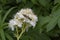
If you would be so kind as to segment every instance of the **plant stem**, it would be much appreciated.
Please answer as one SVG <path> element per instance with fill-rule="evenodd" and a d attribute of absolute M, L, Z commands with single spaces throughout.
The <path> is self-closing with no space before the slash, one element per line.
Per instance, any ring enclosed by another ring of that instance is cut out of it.
<path fill-rule="evenodd" d="M 24 33 L 26 28 L 24 28 L 20 34 L 18 38 L 19 40 L 23 34 Z"/>
<path fill-rule="evenodd" d="M 18 28 L 16 27 L 17 36 L 17 40 L 19 40 L 18 35 Z"/>
<path fill-rule="evenodd" d="M 19 38 L 16 39 L 19 40 Z"/>
<path fill-rule="evenodd" d="M 20 34 L 18 32 L 18 28 L 16 26 L 17 36 L 17 40 L 19 40 L 25 31 L 27 27 L 26 24 L 26 22 L 23 26 L 22 30 Z"/>

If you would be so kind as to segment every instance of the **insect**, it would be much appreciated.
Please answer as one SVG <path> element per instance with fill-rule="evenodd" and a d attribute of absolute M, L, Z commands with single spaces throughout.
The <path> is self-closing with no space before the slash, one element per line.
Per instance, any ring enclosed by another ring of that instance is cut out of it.
<path fill-rule="evenodd" d="M 23 16 L 31 20 L 33 20 L 27 16 L 28 15 L 23 14 Z"/>

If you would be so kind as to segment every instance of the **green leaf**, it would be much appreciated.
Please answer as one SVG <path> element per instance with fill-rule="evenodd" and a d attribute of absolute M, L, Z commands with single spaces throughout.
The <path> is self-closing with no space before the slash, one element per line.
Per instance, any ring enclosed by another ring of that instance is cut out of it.
<path fill-rule="evenodd" d="M 40 40 L 51 40 L 46 34 L 42 33 L 40 35 Z"/>
<path fill-rule="evenodd" d="M 55 6 L 52 10 L 51 15 L 53 15 L 55 17 L 60 16 L 60 5 L 59 4 Z"/>
<path fill-rule="evenodd" d="M 0 39 L 1 40 L 1 37 Z"/>
<path fill-rule="evenodd" d="M 13 7 L 9 9 L 6 13 L 3 18 L 2 22 L 3 24 L 8 15 L 15 7 Z"/>
<path fill-rule="evenodd" d="M 58 20 L 58 25 L 60 29 L 60 17 Z"/>
<path fill-rule="evenodd" d="M 34 6 L 33 5 L 29 0 L 25 5 L 24 7 L 26 8 L 30 8 Z"/>
<path fill-rule="evenodd" d="M 3 26 L 8 25 L 8 23 L 4 23 Z"/>
<path fill-rule="evenodd" d="M 54 30 L 49 32 L 47 32 L 47 36 L 48 35 L 52 37 L 59 37 L 60 30 L 58 29 L 57 28 L 56 30 L 57 26 Z"/>
<path fill-rule="evenodd" d="M 7 33 L 5 33 L 6 36 L 8 40 L 13 40 L 13 38 Z"/>
<path fill-rule="evenodd" d="M 6 40 L 5 37 L 5 35 L 3 29 L 0 29 L 0 32 L 2 40 Z"/>
<path fill-rule="evenodd" d="M 2 10 L 0 12 L 0 25 L 1 27 L 2 19 L 1 14 Z"/>
<path fill-rule="evenodd" d="M 2 23 L 2 27 L 3 29 L 8 28 L 7 25 L 8 27 L 8 23 L 4 23 L 3 25 Z"/>
<path fill-rule="evenodd" d="M 54 4 L 59 3 L 60 5 L 60 0 L 54 0 Z"/>
<path fill-rule="evenodd" d="M 6 0 L 0 0 L 3 4 L 6 4 Z"/>
<path fill-rule="evenodd" d="M 0 25 L 1 23 L 1 13 L 0 15 Z"/>
<path fill-rule="evenodd" d="M 21 2 L 21 0 L 16 0 L 17 3 Z"/>
<path fill-rule="evenodd" d="M 47 0 L 38 0 L 38 2 L 43 6 L 45 7 L 50 4 L 48 3 L 51 1 Z"/>
<path fill-rule="evenodd" d="M 22 2 L 26 3 L 28 1 L 26 0 L 22 0 Z"/>
<path fill-rule="evenodd" d="M 60 5 L 55 6 L 52 10 L 52 14 L 51 12 L 52 18 L 50 22 L 47 26 L 47 31 L 49 31 L 53 29 L 57 23 L 60 16 Z"/>
<path fill-rule="evenodd" d="M 58 17 L 53 17 L 47 25 L 46 28 L 47 26 L 47 32 L 52 30 L 53 28 L 54 30 L 54 26 L 55 27 L 57 23 Z"/>
<path fill-rule="evenodd" d="M 0 24 L 2 19 L 1 18 L 1 14 L 2 10 L 0 10 Z"/>
<path fill-rule="evenodd" d="M 50 16 L 45 16 L 47 17 L 40 17 L 40 24 L 43 25 L 47 23 L 51 20 Z"/>
<path fill-rule="evenodd" d="M 20 39 L 24 40 L 29 40 L 30 36 L 22 36 L 25 37 Z M 32 39 L 32 38 L 31 37 L 31 39 Z"/>
<path fill-rule="evenodd" d="M 49 36 L 45 35 L 47 34 L 41 33 L 40 33 L 36 30 L 33 31 L 32 29 L 30 33 L 30 31 L 28 32 L 26 33 L 28 34 L 23 35 L 21 39 L 24 40 L 50 40 Z"/>
<path fill-rule="evenodd" d="M 37 0 L 31 0 L 32 3 L 35 4 L 37 3 Z"/>

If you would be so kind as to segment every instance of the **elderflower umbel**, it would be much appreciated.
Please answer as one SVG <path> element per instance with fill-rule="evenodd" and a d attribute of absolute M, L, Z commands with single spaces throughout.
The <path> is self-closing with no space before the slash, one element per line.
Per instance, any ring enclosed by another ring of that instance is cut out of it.
<path fill-rule="evenodd" d="M 9 27 L 13 30 L 14 30 L 14 27 L 16 25 L 21 28 L 23 25 L 22 25 L 25 22 L 28 23 L 27 26 L 29 27 L 29 26 L 33 26 L 33 29 L 35 27 L 36 23 L 38 20 L 37 16 L 33 12 L 31 9 L 28 8 L 27 9 L 21 9 L 20 11 L 16 13 L 16 15 L 14 16 L 14 19 L 13 19 L 9 21 Z M 29 24 L 29 25 L 28 25 Z"/>

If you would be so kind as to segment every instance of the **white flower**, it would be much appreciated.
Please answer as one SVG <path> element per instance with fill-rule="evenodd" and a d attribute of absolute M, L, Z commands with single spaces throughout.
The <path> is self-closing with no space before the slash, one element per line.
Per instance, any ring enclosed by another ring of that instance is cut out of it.
<path fill-rule="evenodd" d="M 17 14 L 13 17 L 16 19 L 20 19 L 25 17 L 21 14 L 20 15 L 17 11 Z"/>
<path fill-rule="evenodd" d="M 27 9 L 21 9 L 19 12 L 16 13 L 16 15 L 15 15 L 13 20 L 10 20 L 9 25 L 12 29 L 14 29 L 14 25 L 17 25 L 18 27 L 22 27 L 23 26 L 22 24 L 25 22 L 28 23 L 27 25 L 28 25 L 28 28 L 29 26 L 33 26 L 33 29 L 35 27 L 36 23 L 38 20 L 37 16 L 33 12 L 31 9 L 27 8 Z M 29 25 L 28 24 L 29 24 Z"/>
<path fill-rule="evenodd" d="M 15 19 L 14 21 L 13 19 L 9 21 L 9 26 L 13 31 L 14 29 L 14 25 L 16 25 Z"/>
<path fill-rule="evenodd" d="M 18 12 L 17 14 L 22 17 L 18 17 L 18 18 L 23 18 L 25 22 L 27 22 L 30 23 L 33 26 L 36 25 L 36 23 L 38 20 L 37 16 L 33 12 L 31 9 L 28 9 L 28 8 L 27 9 L 21 9 L 21 11 Z M 33 24 L 35 24 L 33 25 Z M 22 16 L 21 15 L 22 15 Z M 31 19 L 31 20 L 30 19 Z"/>
<path fill-rule="evenodd" d="M 14 26 L 22 27 L 22 22 L 21 22 L 16 19 L 13 19 L 9 21 L 9 26 L 13 31 L 15 27 Z"/>

